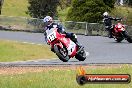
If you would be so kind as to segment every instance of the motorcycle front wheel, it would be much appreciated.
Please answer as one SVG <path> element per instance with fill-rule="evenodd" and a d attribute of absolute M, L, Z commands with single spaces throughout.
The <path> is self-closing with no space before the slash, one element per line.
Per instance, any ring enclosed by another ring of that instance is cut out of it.
<path fill-rule="evenodd" d="M 127 31 L 124 31 L 123 34 L 126 39 L 129 43 L 132 43 L 132 38 L 129 36 Z"/>
<path fill-rule="evenodd" d="M 115 41 L 119 43 L 125 38 L 119 37 L 121 38 L 115 38 Z"/>
<path fill-rule="evenodd" d="M 128 37 L 127 40 L 129 43 L 132 43 L 132 38 L 130 37 Z"/>
<path fill-rule="evenodd" d="M 69 58 L 70 59 L 68 55 L 68 53 L 66 48 L 61 48 L 55 45 L 54 48 L 56 54 L 60 60 L 64 62 L 68 62 Z"/>

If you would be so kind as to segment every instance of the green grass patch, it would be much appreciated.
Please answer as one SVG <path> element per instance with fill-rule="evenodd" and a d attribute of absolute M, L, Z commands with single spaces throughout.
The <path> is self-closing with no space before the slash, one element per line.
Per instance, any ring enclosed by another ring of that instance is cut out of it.
<path fill-rule="evenodd" d="M 26 11 L 28 11 L 28 8 L 27 8 L 29 4 L 28 5 L 28 0 L 4 0 L 4 4 L 2 8 L 2 15 L 11 16 L 21 16 L 30 17 L 27 13 L 26 15 Z"/>
<path fill-rule="evenodd" d="M 9 16 L 17 16 L 30 17 L 30 15 L 25 13 L 28 11 L 28 7 L 29 5 L 28 0 L 4 0 L 4 3 L 2 9 L 2 15 Z M 67 13 L 69 9 L 69 7 L 68 7 L 64 9 L 61 9 L 58 5 L 58 8 L 57 9 L 59 18 L 63 20 L 61 21 L 64 21 L 66 17 Z"/>
<path fill-rule="evenodd" d="M 28 60 L 43 59 L 48 59 L 55 58 L 56 56 L 55 54 L 50 51 L 50 47 L 46 45 L 37 45 L 27 44 L 15 42 L 12 41 L 0 40 L 0 62 L 15 61 L 24 61 Z"/>
<path fill-rule="evenodd" d="M 78 85 L 76 81 L 76 75 L 77 71 L 75 70 L 51 70 L 47 71 L 34 73 L 14 74 L 16 75 L 0 75 L 0 82 L 1 88 L 81 88 L 79 87 L 84 88 L 130 88 L 132 87 L 132 83 L 128 84 L 89 84 L 82 86 Z M 127 74 L 125 73 L 132 75 L 132 70 L 131 72 L 132 66 L 132 65 L 128 65 L 130 66 L 122 66 L 117 68 L 113 67 L 107 67 L 101 68 L 103 67 L 97 68 L 87 68 L 87 73 L 90 74 Z"/>

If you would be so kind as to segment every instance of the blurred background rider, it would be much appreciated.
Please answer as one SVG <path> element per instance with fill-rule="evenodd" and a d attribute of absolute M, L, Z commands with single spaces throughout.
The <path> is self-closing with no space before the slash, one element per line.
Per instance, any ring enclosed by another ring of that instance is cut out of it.
<path fill-rule="evenodd" d="M 117 20 L 121 20 L 121 18 L 116 18 L 109 16 L 108 12 L 104 12 L 103 15 L 103 21 L 105 25 L 105 28 L 108 32 L 108 36 L 109 38 L 113 38 L 112 33 L 113 28 L 114 30 L 114 25 L 112 24 L 112 20 L 117 21 Z"/>

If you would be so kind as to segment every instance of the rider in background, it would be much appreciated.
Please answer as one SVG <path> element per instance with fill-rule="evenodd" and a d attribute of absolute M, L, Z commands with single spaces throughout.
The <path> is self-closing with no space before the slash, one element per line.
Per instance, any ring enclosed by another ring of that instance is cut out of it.
<path fill-rule="evenodd" d="M 108 12 L 104 12 L 103 15 L 104 19 L 103 17 L 103 21 L 105 25 L 105 29 L 109 32 L 108 36 L 109 38 L 113 38 L 112 33 L 113 28 L 114 30 L 114 25 L 112 25 L 112 20 L 118 21 L 116 20 L 121 20 L 121 18 L 116 18 L 109 16 Z"/>
<path fill-rule="evenodd" d="M 70 38 L 79 48 L 83 47 L 78 43 L 77 39 L 77 36 L 73 33 L 68 33 L 64 31 L 66 30 L 62 27 L 63 26 L 53 22 L 53 18 L 49 16 L 46 16 L 43 20 L 44 24 L 45 22 L 45 26 L 44 30 L 50 30 L 52 28 L 57 28 L 57 30 L 59 33 L 66 34 L 66 38 Z M 46 43 L 47 41 L 47 36 L 46 32 L 44 32 L 45 38 Z M 51 48 L 51 52 L 52 50 L 54 52 L 53 48 Z"/>

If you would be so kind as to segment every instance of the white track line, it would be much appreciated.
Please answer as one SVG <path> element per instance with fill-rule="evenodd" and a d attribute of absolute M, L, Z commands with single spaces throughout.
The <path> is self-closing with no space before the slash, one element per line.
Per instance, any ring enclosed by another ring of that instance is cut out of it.
<path fill-rule="evenodd" d="M 6 40 L 8 41 L 12 41 L 18 43 L 30 44 L 35 45 L 41 45 L 39 46 L 44 45 L 45 45 L 47 44 L 35 43 L 29 42 L 25 42 L 13 40 Z"/>
<path fill-rule="evenodd" d="M 45 45 L 43 44 L 35 43 L 25 42 L 20 42 L 26 44 L 38 45 Z M 17 40 L 16 42 L 18 42 Z"/>

